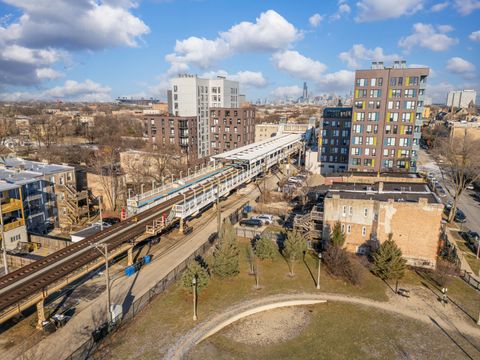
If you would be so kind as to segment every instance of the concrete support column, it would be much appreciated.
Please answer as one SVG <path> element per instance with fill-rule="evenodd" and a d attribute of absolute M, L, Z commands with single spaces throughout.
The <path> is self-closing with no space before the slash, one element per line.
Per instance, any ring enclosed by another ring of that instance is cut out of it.
<path fill-rule="evenodd" d="M 182 218 L 180 218 L 179 231 L 180 234 L 184 234 L 184 219 Z"/>
<path fill-rule="evenodd" d="M 127 256 L 128 254 L 127 259 L 127 266 L 129 266 L 133 265 L 134 261 L 133 256 L 133 251 L 134 245 L 132 244 L 130 248 L 128 249 Z"/>
<path fill-rule="evenodd" d="M 43 325 L 42 324 L 46 319 L 44 305 L 44 299 L 41 300 L 41 301 L 36 304 L 38 321 L 37 322 L 36 328 L 39 329 L 43 329 Z"/>

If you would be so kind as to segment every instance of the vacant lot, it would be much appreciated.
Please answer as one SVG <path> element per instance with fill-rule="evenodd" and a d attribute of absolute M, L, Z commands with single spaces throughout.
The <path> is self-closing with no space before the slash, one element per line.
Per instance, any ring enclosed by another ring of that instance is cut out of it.
<path fill-rule="evenodd" d="M 161 359 L 178 339 L 200 322 L 207 320 L 235 304 L 276 294 L 316 293 L 315 282 L 318 260 L 309 255 L 295 266 L 295 277 L 288 277 L 288 265 L 279 253 L 273 261 L 259 262 L 260 290 L 255 290 L 255 278 L 249 274 L 249 266 L 245 251 L 247 243 L 242 241 L 241 275 L 227 280 L 211 279 L 207 289 L 200 293 L 198 307 L 199 322 L 192 322 L 192 295 L 178 283 L 157 298 L 129 324 L 107 338 L 97 354 L 98 358 L 125 359 Z M 433 326 L 363 307 L 331 302 L 325 305 L 308 307 L 307 312 L 300 316 L 303 320 L 300 325 L 291 327 L 294 336 L 276 335 L 287 344 L 299 343 L 291 349 L 306 358 L 316 358 L 320 351 L 327 355 L 339 354 L 337 358 L 347 358 L 356 351 L 361 359 L 370 350 L 372 357 L 388 358 L 393 354 L 410 354 L 406 358 L 432 358 L 421 356 L 431 343 L 433 349 L 456 355 L 450 358 L 460 358 L 452 344 L 447 342 Z M 412 299 L 399 299 L 386 284 L 363 269 L 363 283 L 359 286 L 353 286 L 329 276 L 322 266 L 321 283 L 321 292 L 334 293 L 362 297 L 382 302 L 399 302 L 399 306 L 412 306 L 420 312 L 431 306 L 438 306 L 438 287 L 428 277 L 424 278 L 410 271 L 400 285 L 411 290 Z M 465 311 L 451 303 L 443 310 L 455 314 L 457 320 L 473 323 L 473 319 L 480 310 L 480 295 L 457 278 L 451 278 L 448 292 Z M 204 359 L 213 358 L 251 357 L 250 348 L 256 348 L 252 343 L 239 345 L 232 339 L 219 334 L 198 348 L 198 354 L 204 354 Z M 264 357 L 271 353 L 271 358 L 287 358 L 295 354 L 280 344 L 274 344 L 258 353 Z M 313 338 L 324 339 L 312 348 Z M 245 348 L 247 352 L 237 351 L 238 347 Z M 346 339 L 355 339 L 348 344 Z M 410 351 L 409 342 L 413 344 Z"/>
<path fill-rule="evenodd" d="M 272 310 L 268 314 L 264 313 L 251 316 L 232 325 L 198 345 L 189 353 L 188 360 L 210 359 L 347 359 L 467 359 L 474 354 L 465 354 L 461 344 L 457 344 L 444 333 L 440 328 L 380 311 L 353 305 L 330 302 L 306 307 Z M 274 342 L 265 341 L 272 325 L 282 321 L 282 313 L 291 313 L 294 324 L 296 318 L 295 313 L 303 319 L 308 313 L 308 322 L 303 321 L 303 328 L 293 327 L 293 336 L 289 336 L 290 327 L 286 326 L 284 336 L 279 338 L 274 330 Z M 262 341 L 255 341 L 258 337 Z M 276 323 L 275 317 L 279 318 Z"/>

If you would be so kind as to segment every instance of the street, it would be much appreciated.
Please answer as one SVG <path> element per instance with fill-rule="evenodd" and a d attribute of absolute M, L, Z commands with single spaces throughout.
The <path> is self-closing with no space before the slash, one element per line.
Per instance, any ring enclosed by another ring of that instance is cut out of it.
<path fill-rule="evenodd" d="M 473 198 L 474 190 L 466 190 L 461 196 L 458 203 L 458 208 L 463 211 L 466 216 L 466 223 L 457 223 L 462 231 L 471 230 L 480 233 L 480 203 Z M 447 191 L 447 196 L 442 199 L 444 203 L 453 199 L 448 192 L 448 182 L 443 181 L 440 169 L 434 158 L 429 153 L 422 149 L 419 151 L 418 166 L 418 170 L 434 174 L 435 178 L 444 186 Z"/>

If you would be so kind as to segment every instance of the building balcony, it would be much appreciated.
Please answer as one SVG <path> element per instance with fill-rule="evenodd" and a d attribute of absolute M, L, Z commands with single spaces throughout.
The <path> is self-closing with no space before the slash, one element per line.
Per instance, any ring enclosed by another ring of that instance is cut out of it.
<path fill-rule="evenodd" d="M 22 204 L 21 200 L 10 198 L 4 203 L 2 203 L 1 208 L 1 210 L 3 214 L 11 212 L 22 209 Z"/>
<path fill-rule="evenodd" d="M 25 223 L 24 219 L 16 219 L 18 220 L 5 224 L 3 227 L 4 232 L 8 232 L 9 231 L 25 225 Z"/>

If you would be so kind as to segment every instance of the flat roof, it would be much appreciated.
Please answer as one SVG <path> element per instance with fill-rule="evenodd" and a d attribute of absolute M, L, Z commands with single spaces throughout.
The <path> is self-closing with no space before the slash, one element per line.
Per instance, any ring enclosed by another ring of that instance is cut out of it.
<path fill-rule="evenodd" d="M 326 197 L 331 199 L 334 195 L 338 195 L 340 198 L 351 199 L 359 199 L 385 201 L 392 200 L 396 202 L 418 202 L 420 198 L 425 198 L 429 203 L 436 204 L 440 204 L 441 200 L 430 190 L 427 184 L 423 183 L 397 183 L 383 183 L 383 189 L 380 191 L 379 187 L 380 183 L 372 184 L 344 183 L 333 183 L 327 192 Z"/>
<path fill-rule="evenodd" d="M 277 150 L 298 142 L 302 140 L 302 134 L 283 134 L 285 135 L 280 135 L 254 143 L 213 156 L 211 158 L 219 160 L 237 160 L 245 162 L 253 161 Z"/>
<path fill-rule="evenodd" d="M 4 163 L 7 169 L 18 169 L 30 171 L 39 173 L 45 175 L 54 174 L 60 172 L 70 171 L 74 170 L 74 167 L 65 165 L 53 164 L 49 164 L 41 162 L 34 161 L 22 159 L 17 157 L 8 157 L 4 159 Z"/>
<path fill-rule="evenodd" d="M 0 191 L 7 191 L 17 189 L 21 186 L 18 185 L 9 183 L 0 181 Z"/>
<path fill-rule="evenodd" d="M 0 180 L 12 184 L 16 184 L 21 185 L 34 182 L 39 180 L 39 178 L 42 174 L 34 172 L 28 171 L 17 171 L 6 169 L 0 169 Z"/>

